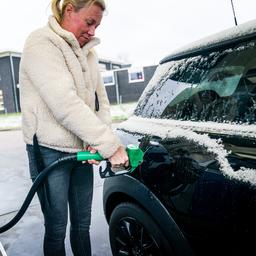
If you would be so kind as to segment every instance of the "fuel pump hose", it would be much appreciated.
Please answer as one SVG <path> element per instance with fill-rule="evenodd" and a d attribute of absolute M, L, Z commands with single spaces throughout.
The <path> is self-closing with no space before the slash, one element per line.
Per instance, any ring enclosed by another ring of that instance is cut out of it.
<path fill-rule="evenodd" d="M 0 234 L 3 233 L 13 227 L 22 217 L 25 213 L 31 202 L 34 196 L 40 185 L 52 170 L 57 166 L 63 163 L 73 161 L 81 161 L 94 160 L 101 161 L 105 159 L 97 152 L 92 154 L 90 151 L 82 151 L 80 152 L 71 154 L 67 156 L 60 158 L 52 163 L 41 171 L 36 178 L 33 183 L 21 207 L 18 211 L 16 215 L 6 224 L 0 228 Z M 136 169 L 138 165 L 142 162 L 144 154 L 141 149 L 137 146 L 133 145 L 127 145 L 126 149 L 129 159 L 130 169 L 120 173 L 123 174 L 132 172 Z M 100 174 L 102 178 L 119 175 L 111 171 L 105 172 L 101 172 L 100 168 Z"/>
<path fill-rule="evenodd" d="M 18 212 L 8 223 L 1 227 L 0 228 L 0 234 L 3 233 L 13 227 L 22 217 L 26 211 L 30 204 L 37 190 L 40 185 L 52 170 L 57 166 L 63 163 L 71 161 L 77 161 L 77 154 L 75 153 L 68 156 L 63 157 L 55 161 L 48 166 L 41 172 L 38 175 L 34 181 L 21 207 Z"/>

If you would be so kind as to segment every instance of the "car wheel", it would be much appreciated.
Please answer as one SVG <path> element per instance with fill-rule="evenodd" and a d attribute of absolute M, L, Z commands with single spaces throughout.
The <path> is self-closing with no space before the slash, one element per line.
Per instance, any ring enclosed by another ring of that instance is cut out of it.
<path fill-rule="evenodd" d="M 148 213 L 139 206 L 133 203 L 121 203 L 114 209 L 111 215 L 109 226 L 109 230 L 110 242 L 113 256 L 129 255 L 144 256 L 150 256 L 173 255 L 166 239 L 158 226 L 151 217 Z"/>

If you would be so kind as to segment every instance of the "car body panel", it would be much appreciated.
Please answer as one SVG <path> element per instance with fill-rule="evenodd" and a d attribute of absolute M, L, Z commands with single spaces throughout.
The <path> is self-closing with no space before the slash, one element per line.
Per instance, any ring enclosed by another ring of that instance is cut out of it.
<path fill-rule="evenodd" d="M 147 211 L 152 217 L 155 221 L 162 229 L 171 244 L 173 249 L 177 255 L 181 255 L 183 256 L 188 255 L 192 255 L 192 251 L 186 239 L 173 219 L 169 213 L 156 196 L 143 184 L 133 177 L 128 175 L 124 175 L 122 176 L 118 176 L 111 178 L 107 178 L 104 183 L 103 199 L 104 205 L 104 211 L 108 221 L 110 217 L 109 214 L 112 210 L 108 208 L 114 208 L 118 203 L 124 200 L 133 201 L 133 198 L 136 198 L 136 202 L 145 209 L 147 209 Z M 168 226 L 168 229 L 164 228 Z"/>

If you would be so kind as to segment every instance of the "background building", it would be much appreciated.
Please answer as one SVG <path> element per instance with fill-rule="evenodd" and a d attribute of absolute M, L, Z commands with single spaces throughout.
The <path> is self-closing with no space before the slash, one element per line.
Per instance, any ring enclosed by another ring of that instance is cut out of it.
<path fill-rule="evenodd" d="M 128 64 L 112 60 L 100 59 L 99 62 L 104 84 L 106 88 L 110 103 L 115 104 L 134 102 L 138 100 L 142 92 L 153 75 L 156 68 L 156 66 L 139 67 L 135 68 Z M 19 67 L 21 55 L 19 52 L 6 51 L 0 53 L 0 113 L 9 113 L 20 112 L 19 91 Z"/>
<path fill-rule="evenodd" d="M 138 67 L 136 68 L 132 67 L 102 72 L 103 81 L 106 87 L 106 90 L 111 104 L 115 103 L 117 104 L 137 101 L 146 86 L 153 75 L 157 66 L 155 65 L 153 66 Z"/>
<path fill-rule="evenodd" d="M 7 113 L 18 112 L 20 111 L 19 96 L 19 68 L 21 53 L 8 51 L 5 51 L 0 53 L 0 113 Z"/>

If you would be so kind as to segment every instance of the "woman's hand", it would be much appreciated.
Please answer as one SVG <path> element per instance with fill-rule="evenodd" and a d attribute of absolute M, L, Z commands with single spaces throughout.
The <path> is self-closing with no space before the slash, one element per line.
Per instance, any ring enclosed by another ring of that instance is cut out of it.
<path fill-rule="evenodd" d="M 86 147 L 86 151 L 91 151 L 89 152 L 93 154 L 97 152 L 98 151 L 89 145 Z M 100 161 L 94 160 L 87 160 L 88 163 L 91 164 L 99 165 L 100 163 Z"/>
<path fill-rule="evenodd" d="M 126 151 L 124 147 L 123 146 L 119 146 L 117 150 L 109 159 L 110 162 L 113 169 L 117 168 L 115 169 L 117 169 L 121 167 L 128 167 L 129 165 L 129 159 Z M 112 170 L 114 171 L 116 170 Z"/>

